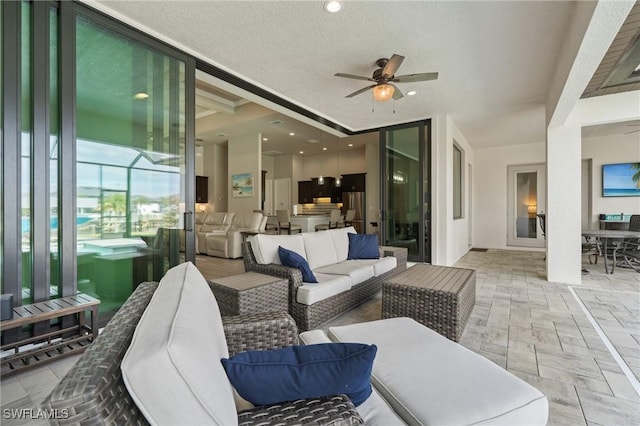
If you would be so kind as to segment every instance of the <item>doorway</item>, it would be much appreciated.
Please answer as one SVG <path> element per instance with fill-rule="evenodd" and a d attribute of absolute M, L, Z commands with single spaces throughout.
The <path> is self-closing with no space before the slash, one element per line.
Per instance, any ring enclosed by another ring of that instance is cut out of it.
<path fill-rule="evenodd" d="M 545 164 L 533 164 L 529 165 L 508 166 L 507 171 L 508 175 L 507 214 L 507 245 L 512 246 L 545 248 L 544 236 L 538 220 L 538 214 L 545 214 Z"/>
<path fill-rule="evenodd" d="M 381 199 L 380 225 L 381 245 L 385 245 L 408 248 L 408 260 L 418 262 L 431 262 L 431 240 L 430 157 L 430 121 L 426 121 L 382 129 L 380 133 Z"/>

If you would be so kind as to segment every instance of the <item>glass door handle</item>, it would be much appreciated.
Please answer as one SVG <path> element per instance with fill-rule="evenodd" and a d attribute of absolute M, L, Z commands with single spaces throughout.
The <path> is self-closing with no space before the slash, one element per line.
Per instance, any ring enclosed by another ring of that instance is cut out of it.
<path fill-rule="evenodd" d="M 184 228 L 183 226 L 184 231 L 190 232 L 193 231 L 193 212 L 191 211 L 186 211 L 188 212 L 184 212 L 184 222 L 183 220 Z"/>

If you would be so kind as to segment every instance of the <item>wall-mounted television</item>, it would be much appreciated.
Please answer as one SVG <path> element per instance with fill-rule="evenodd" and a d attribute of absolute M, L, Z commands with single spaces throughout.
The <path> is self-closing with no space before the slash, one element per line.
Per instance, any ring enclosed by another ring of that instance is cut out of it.
<path fill-rule="evenodd" d="M 640 163 L 621 163 L 617 164 L 604 164 L 602 167 L 602 197 L 617 197 L 640 196 Z"/>

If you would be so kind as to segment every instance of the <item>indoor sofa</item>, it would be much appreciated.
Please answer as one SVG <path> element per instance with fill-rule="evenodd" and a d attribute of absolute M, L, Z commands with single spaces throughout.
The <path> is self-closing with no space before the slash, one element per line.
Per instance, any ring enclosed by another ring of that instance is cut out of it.
<path fill-rule="evenodd" d="M 224 235 L 230 227 L 235 213 L 233 212 L 197 212 L 195 216 L 196 249 L 196 253 L 201 254 L 207 254 L 206 240 L 207 234 L 213 234 Z"/>
<path fill-rule="evenodd" d="M 222 318 L 215 298 L 203 277 L 192 264 L 186 263 L 170 269 L 159 284 L 151 282 L 141 284 L 45 400 L 43 407 L 62 414 L 49 420 L 53 424 L 157 424 L 258 425 L 280 424 L 350 425 L 361 424 L 388 426 L 392 425 L 479 424 L 543 425 L 547 422 L 548 409 L 546 397 L 534 388 L 491 362 L 408 318 L 396 318 L 308 332 L 301 335 L 306 345 L 333 341 L 358 342 L 371 348 L 375 343 L 375 357 L 369 360 L 365 386 L 369 389 L 364 399 L 356 408 L 350 398 L 339 392 L 255 407 L 240 397 L 228 378 L 222 359 L 247 351 L 290 347 L 295 350 L 298 340 L 296 325 L 287 313 L 267 313 Z"/>
<path fill-rule="evenodd" d="M 242 232 L 256 232 L 263 231 L 266 225 L 266 216 L 261 213 L 255 212 L 237 212 L 233 213 L 226 213 L 226 218 L 220 230 L 209 230 L 205 228 L 200 234 L 204 236 L 204 243 L 205 253 L 210 256 L 234 259 L 242 257 L 242 245 L 243 239 Z M 213 214 L 209 213 L 207 218 Z M 231 216 L 231 220 L 227 219 Z"/>
<path fill-rule="evenodd" d="M 356 259 L 348 260 L 350 252 L 350 234 L 357 235 L 354 227 L 348 227 L 315 232 L 287 235 L 275 235 L 261 234 L 253 236 L 245 246 L 244 262 L 245 270 L 289 279 L 289 312 L 295 320 L 300 330 L 309 330 L 317 327 L 333 317 L 354 307 L 380 291 L 384 280 L 406 268 L 406 249 L 401 257 L 397 248 L 376 247 L 379 258 Z M 318 282 L 313 283 L 303 280 L 303 274 L 299 268 L 282 265 L 279 254 L 279 247 L 294 251 L 305 259 Z"/>

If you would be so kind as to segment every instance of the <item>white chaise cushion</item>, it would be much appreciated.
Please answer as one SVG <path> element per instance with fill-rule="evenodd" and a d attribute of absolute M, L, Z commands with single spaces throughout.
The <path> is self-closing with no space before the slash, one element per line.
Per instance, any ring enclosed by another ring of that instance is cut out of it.
<path fill-rule="evenodd" d="M 349 244 L 348 233 L 357 233 L 354 227 L 351 226 L 349 227 L 332 229 L 328 231 L 332 238 L 334 244 L 337 262 L 341 262 L 347 260 L 349 248 Z"/>
<path fill-rule="evenodd" d="M 121 364 L 123 378 L 128 391 L 138 407 L 150 424 L 208 424 L 231 425 L 238 423 L 232 386 L 219 359 L 229 357 L 218 305 L 207 283 L 193 264 L 189 262 L 177 266 L 169 270 L 160 282 L 159 286 L 139 322 L 127 352 Z"/>
<path fill-rule="evenodd" d="M 374 387 L 372 393 L 366 401 L 356 407 L 356 409 L 364 421 L 364 424 L 368 426 L 384 426 L 405 425 L 401 418 L 397 415 L 389 405 L 379 394 Z M 325 343 L 330 343 L 331 341 L 323 330 L 310 330 L 300 334 L 300 339 L 301 343 L 307 345 Z"/>
<path fill-rule="evenodd" d="M 282 264 L 279 257 L 278 251 L 278 247 L 281 246 L 287 249 L 295 252 L 302 256 L 305 260 L 308 260 L 302 235 L 301 234 L 287 235 L 279 235 L 257 234 L 250 241 L 252 250 L 256 259 L 256 262 L 260 264 Z"/>
<path fill-rule="evenodd" d="M 311 269 L 314 270 L 317 268 L 337 263 L 336 249 L 330 232 L 326 231 L 320 231 L 318 232 L 303 233 L 304 244 L 308 262 Z"/>
<path fill-rule="evenodd" d="M 441 425 L 446 424 L 459 425 L 484 424 L 522 425 L 545 425 L 548 417 L 548 404 L 546 396 L 530 385 L 485 358 L 446 338 L 409 318 L 394 318 L 370 322 L 329 328 L 329 337 L 334 341 L 376 344 L 378 348 L 372 375 L 372 384 L 408 424 Z"/>
<path fill-rule="evenodd" d="M 304 284 L 298 287 L 296 294 L 296 301 L 302 304 L 309 305 L 346 291 L 350 290 L 352 285 L 350 277 L 346 275 L 333 275 L 318 273 L 314 273 L 319 283 L 314 283 Z"/>
<path fill-rule="evenodd" d="M 346 275 L 351 278 L 352 286 L 358 284 L 371 278 L 374 276 L 374 262 L 368 259 L 359 260 L 345 261 L 336 264 L 332 264 L 318 268 L 313 270 L 314 274 L 318 273 L 336 275 Z"/>

